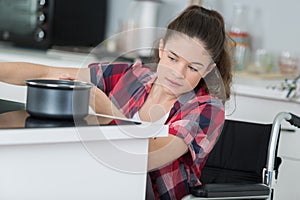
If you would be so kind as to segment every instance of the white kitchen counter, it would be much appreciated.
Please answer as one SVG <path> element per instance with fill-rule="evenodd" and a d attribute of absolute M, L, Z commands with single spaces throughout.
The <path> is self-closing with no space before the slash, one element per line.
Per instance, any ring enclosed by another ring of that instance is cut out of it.
<path fill-rule="evenodd" d="M 230 100 L 227 104 L 227 117 L 233 119 L 238 119 L 257 122 L 262 122 L 267 123 L 272 122 L 277 113 L 283 111 L 287 112 L 291 112 L 295 114 L 300 115 L 300 98 L 286 98 L 288 91 L 286 90 L 281 90 L 277 88 L 276 89 L 272 88 L 280 85 L 284 80 L 283 78 L 273 79 L 264 79 L 250 78 L 235 76 L 232 88 L 232 95 Z"/>
<path fill-rule="evenodd" d="M 259 98 L 262 98 L 276 100 L 288 102 L 292 102 L 299 103 L 300 105 L 300 98 L 288 98 L 286 97 L 288 92 L 288 90 L 282 90 L 278 88 L 284 81 L 284 76 L 276 78 L 269 79 L 255 78 L 247 77 L 249 78 L 239 76 L 235 76 L 234 79 L 233 89 L 235 93 L 246 96 L 255 96 Z"/>
<path fill-rule="evenodd" d="M 108 140 L 112 141 L 117 140 L 141 139 L 156 137 L 156 132 L 158 137 L 165 136 L 168 131 L 166 126 L 155 124 L 145 123 L 147 124 L 135 125 L 118 125 L 114 126 L 110 125 L 98 126 L 84 126 L 73 128 L 66 127 L 44 128 L 29 128 L 23 129 L 19 128 L 13 129 L 12 128 L 6 129 L 0 129 L 0 145 L 19 145 L 57 143 L 82 142 L 97 141 Z"/>

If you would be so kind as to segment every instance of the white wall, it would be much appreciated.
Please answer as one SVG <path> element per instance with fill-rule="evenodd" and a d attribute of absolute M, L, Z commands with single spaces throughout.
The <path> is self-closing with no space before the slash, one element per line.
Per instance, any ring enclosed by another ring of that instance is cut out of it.
<path fill-rule="evenodd" d="M 300 1 L 294 0 L 287 0 L 280 2 L 272 0 L 204 0 L 204 5 L 207 7 L 216 9 L 223 14 L 227 28 L 228 26 L 229 28 L 232 20 L 233 5 L 238 2 L 246 5 L 249 10 L 249 29 L 254 38 L 255 45 L 270 51 L 276 56 L 283 50 L 288 50 L 296 52 L 299 56 L 300 51 L 299 46 L 300 41 L 297 36 L 300 36 L 300 24 L 297 22 L 300 18 L 300 14 L 299 10 L 300 6 Z M 119 23 L 127 14 L 126 9 L 132 0 L 110 0 L 109 5 L 110 13 L 108 18 L 107 37 L 119 31 Z M 189 4 L 189 0 L 162 0 L 158 16 L 158 26 L 163 27 L 179 12 Z"/>
<path fill-rule="evenodd" d="M 300 5 L 300 2 L 296 0 L 286 0 L 281 2 L 272 0 L 238 0 L 223 0 L 223 8 L 222 12 L 224 16 L 227 23 L 230 23 L 232 16 L 233 7 L 232 5 L 236 2 L 240 2 L 248 6 L 249 10 L 250 31 L 258 33 L 261 32 L 262 42 L 262 46 L 267 49 L 271 50 L 278 53 L 284 50 L 288 50 L 300 52 L 299 46 L 300 40 L 299 41 L 300 29 L 299 23 L 300 15 L 299 9 Z"/>
<path fill-rule="evenodd" d="M 108 23 L 107 32 L 106 36 L 108 37 L 120 31 L 120 25 L 121 21 L 126 19 L 128 8 L 131 2 L 135 1 L 133 0 L 109 0 L 108 2 L 109 10 Z M 161 27 L 165 27 L 165 26 L 172 17 L 176 16 L 177 13 L 188 5 L 188 0 L 184 1 L 180 0 L 181 1 L 169 0 L 163 0 L 160 7 L 159 6 L 158 22 L 158 26 Z"/>

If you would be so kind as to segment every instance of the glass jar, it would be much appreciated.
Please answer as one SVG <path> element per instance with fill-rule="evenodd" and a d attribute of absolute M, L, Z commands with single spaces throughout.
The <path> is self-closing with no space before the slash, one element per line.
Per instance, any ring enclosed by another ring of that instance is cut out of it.
<path fill-rule="evenodd" d="M 295 53 L 292 53 L 288 51 L 284 51 L 280 54 L 278 63 L 279 65 L 279 69 L 282 74 L 288 76 L 296 76 L 298 73 L 298 64 L 299 60 Z"/>
<path fill-rule="evenodd" d="M 248 72 L 256 74 L 262 74 L 271 73 L 273 69 L 273 55 L 265 49 L 258 49 L 252 53 L 252 57 L 251 64 L 249 64 L 248 68 Z"/>
<path fill-rule="evenodd" d="M 245 6 L 240 4 L 236 4 L 234 7 L 233 18 L 231 27 L 229 31 L 229 35 L 233 41 L 231 45 L 233 49 L 234 61 L 234 70 L 237 71 L 243 71 L 247 66 L 249 61 L 250 53 L 250 35 L 248 31 L 248 20 L 247 9 Z"/>

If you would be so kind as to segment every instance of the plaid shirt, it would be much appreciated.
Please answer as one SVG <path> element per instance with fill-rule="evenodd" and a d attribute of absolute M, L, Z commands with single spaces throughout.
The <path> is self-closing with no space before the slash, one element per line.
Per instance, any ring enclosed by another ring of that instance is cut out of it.
<path fill-rule="evenodd" d="M 183 139 L 190 151 L 171 163 L 149 172 L 151 179 L 152 185 L 156 199 L 180 199 L 189 193 L 189 188 L 201 184 L 199 179 L 201 175 L 201 171 L 209 153 L 213 147 L 221 131 L 224 120 L 224 108 L 222 102 L 206 93 L 204 89 L 201 88 L 185 94 L 179 97 L 170 111 L 166 123 L 169 127 L 169 134 L 175 135 Z M 131 118 L 141 107 L 144 103 L 156 78 L 156 72 L 143 65 L 139 64 L 132 65 L 125 63 L 116 63 L 112 64 L 104 63 L 94 63 L 89 65 L 91 72 L 91 81 L 99 88 L 105 92 L 118 109 L 120 109 L 126 117 Z"/>

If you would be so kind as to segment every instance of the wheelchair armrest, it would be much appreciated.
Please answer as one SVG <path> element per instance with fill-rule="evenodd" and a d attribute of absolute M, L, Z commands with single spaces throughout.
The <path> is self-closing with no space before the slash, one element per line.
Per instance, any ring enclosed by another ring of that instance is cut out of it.
<path fill-rule="evenodd" d="M 235 184 L 227 183 L 221 184 L 217 183 L 215 184 L 207 184 L 199 186 L 192 188 L 191 193 L 193 196 L 200 197 L 212 198 L 221 197 L 235 197 L 252 196 L 263 197 L 268 196 L 270 192 L 270 188 L 267 185 L 263 184 L 251 184 L 253 183 L 247 184 L 248 183 L 242 184 Z"/>

